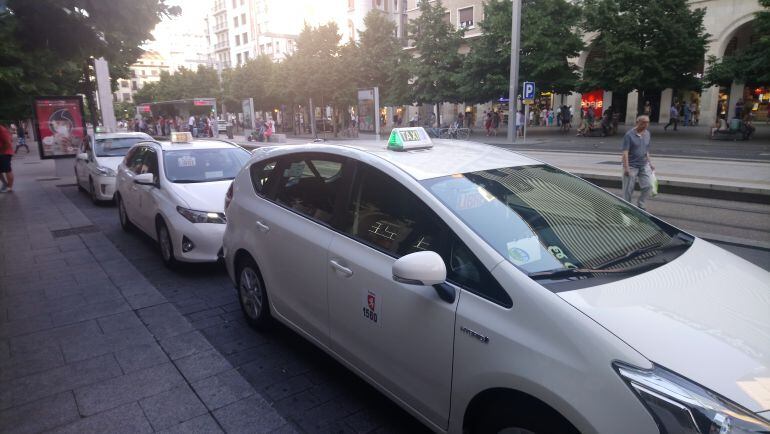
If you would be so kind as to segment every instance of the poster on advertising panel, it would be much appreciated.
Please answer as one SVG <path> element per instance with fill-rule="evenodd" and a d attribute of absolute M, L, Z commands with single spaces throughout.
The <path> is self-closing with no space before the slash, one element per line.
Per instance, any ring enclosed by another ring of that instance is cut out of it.
<path fill-rule="evenodd" d="M 81 96 L 54 96 L 52 97 L 36 97 L 34 101 L 34 108 L 35 126 L 37 133 L 40 159 L 72 158 L 77 154 L 86 135 L 86 128 L 84 114 L 83 100 Z"/>
<path fill-rule="evenodd" d="M 362 132 L 379 132 L 379 96 L 378 87 L 363 89 L 359 89 L 357 93 L 358 98 L 358 112 L 357 116 L 358 126 L 358 130 Z"/>
<path fill-rule="evenodd" d="M 244 128 L 251 130 L 255 129 L 255 116 L 254 103 L 253 98 L 250 98 L 242 100 L 242 104 L 243 122 Z"/>

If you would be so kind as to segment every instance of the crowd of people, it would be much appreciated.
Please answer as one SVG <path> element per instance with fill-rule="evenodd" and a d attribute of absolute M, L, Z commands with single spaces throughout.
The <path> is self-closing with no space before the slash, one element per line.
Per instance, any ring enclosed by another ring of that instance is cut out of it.
<path fill-rule="evenodd" d="M 180 116 L 156 116 L 146 117 L 139 115 L 134 119 L 130 119 L 126 121 L 122 121 L 120 126 L 129 131 L 142 132 L 155 136 L 169 136 L 171 132 L 188 131 L 192 133 L 194 137 L 213 137 L 217 128 L 217 119 L 212 115 L 190 115 L 186 121 Z"/>

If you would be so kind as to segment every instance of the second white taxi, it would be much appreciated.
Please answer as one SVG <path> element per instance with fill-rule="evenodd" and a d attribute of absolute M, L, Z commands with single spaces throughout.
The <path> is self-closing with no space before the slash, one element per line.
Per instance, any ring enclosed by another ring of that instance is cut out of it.
<path fill-rule="evenodd" d="M 75 159 L 74 168 L 77 183 L 79 188 L 88 192 L 93 202 L 112 201 L 114 198 L 116 169 L 130 148 L 135 144 L 142 141 L 153 140 L 149 135 L 139 132 L 125 132 L 123 133 L 98 133 L 83 141 L 81 148 Z"/>
<path fill-rule="evenodd" d="M 145 141 L 133 146 L 118 168 L 116 198 L 121 226 L 127 231 L 136 227 L 158 242 L 162 259 L 167 266 L 174 266 L 178 262 L 217 262 L 226 222 L 223 205 L 225 193 L 232 180 L 250 156 L 249 152 L 233 143 L 216 140 L 192 140 L 190 133 L 173 133 L 170 142 Z"/>

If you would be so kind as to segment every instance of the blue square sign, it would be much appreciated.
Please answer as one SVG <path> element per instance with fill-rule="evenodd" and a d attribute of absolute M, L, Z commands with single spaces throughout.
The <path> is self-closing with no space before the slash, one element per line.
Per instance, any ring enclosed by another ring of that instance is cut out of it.
<path fill-rule="evenodd" d="M 524 82 L 523 87 L 523 93 L 522 97 L 525 102 L 526 103 L 530 103 L 534 100 L 535 96 L 535 83 L 533 82 Z"/>

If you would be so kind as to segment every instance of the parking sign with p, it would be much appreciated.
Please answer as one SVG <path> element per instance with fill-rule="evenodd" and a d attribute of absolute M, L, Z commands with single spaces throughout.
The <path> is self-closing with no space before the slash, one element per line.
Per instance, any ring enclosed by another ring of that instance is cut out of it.
<path fill-rule="evenodd" d="M 524 82 L 523 87 L 523 104 L 531 104 L 534 102 L 535 94 L 535 82 Z"/>

